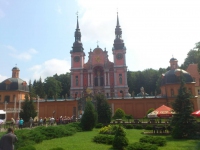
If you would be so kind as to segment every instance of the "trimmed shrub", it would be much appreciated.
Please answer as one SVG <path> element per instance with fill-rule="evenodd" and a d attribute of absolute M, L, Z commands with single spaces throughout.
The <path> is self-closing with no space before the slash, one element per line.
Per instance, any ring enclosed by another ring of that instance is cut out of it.
<path fill-rule="evenodd" d="M 101 123 L 97 123 L 95 127 L 96 128 L 102 128 L 103 126 L 103 124 Z"/>
<path fill-rule="evenodd" d="M 67 126 L 75 128 L 77 132 L 83 131 L 82 130 L 81 123 L 79 122 L 75 122 L 67 124 Z"/>
<path fill-rule="evenodd" d="M 106 126 L 100 129 L 99 133 L 102 134 L 109 134 L 114 135 L 115 134 L 118 127 L 117 125 L 110 125 Z"/>
<path fill-rule="evenodd" d="M 119 108 L 118 109 L 117 108 L 113 117 L 115 119 L 120 119 L 124 118 L 125 114 L 124 110 L 123 110 Z"/>
<path fill-rule="evenodd" d="M 124 126 L 126 127 L 124 128 L 129 129 L 133 129 L 135 127 L 131 124 L 128 124 Z"/>
<path fill-rule="evenodd" d="M 143 129 L 143 126 L 141 125 L 135 125 L 134 128 L 137 129 Z"/>
<path fill-rule="evenodd" d="M 145 130 L 153 130 L 153 126 L 151 125 L 147 125 L 145 128 Z"/>
<path fill-rule="evenodd" d="M 145 136 L 141 138 L 140 137 L 140 141 L 141 143 L 145 143 L 156 144 L 158 146 L 165 146 L 166 144 L 166 139 L 165 139 L 161 137 L 146 136 Z"/>
<path fill-rule="evenodd" d="M 112 145 L 114 138 L 114 136 L 112 135 L 103 135 L 102 134 L 95 136 L 93 139 L 93 141 L 97 143 L 101 143 L 105 144 Z"/>
<path fill-rule="evenodd" d="M 26 148 L 26 146 L 30 145 L 34 145 L 34 144 L 42 142 L 44 140 L 52 139 L 54 138 L 58 138 L 66 136 L 69 136 L 75 134 L 77 130 L 77 128 L 71 126 L 80 126 L 77 124 L 68 125 L 70 124 L 67 125 L 52 126 L 46 127 L 38 127 L 31 130 L 30 129 L 16 130 L 15 133 L 18 138 L 18 140 L 15 145 L 15 147 L 16 149 L 21 148 Z"/>
<path fill-rule="evenodd" d="M 128 145 L 126 149 L 129 150 L 158 150 L 158 147 L 155 145 L 147 143 L 141 143 L 138 142 Z"/>
<path fill-rule="evenodd" d="M 125 149 L 125 148 L 128 144 L 128 139 L 126 138 L 126 134 L 124 130 L 121 126 L 119 126 L 116 131 L 116 132 L 113 142 L 113 147 L 116 149 L 122 150 Z"/>
<path fill-rule="evenodd" d="M 36 150 L 36 148 L 30 145 L 27 146 L 23 147 L 22 147 L 17 150 Z"/>

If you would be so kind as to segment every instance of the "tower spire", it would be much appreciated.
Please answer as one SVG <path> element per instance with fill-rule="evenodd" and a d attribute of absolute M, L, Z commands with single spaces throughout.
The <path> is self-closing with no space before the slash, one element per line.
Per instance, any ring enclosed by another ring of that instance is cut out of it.
<path fill-rule="evenodd" d="M 119 23 L 118 11 L 117 13 L 117 24 L 115 30 L 115 38 L 114 42 L 113 46 L 114 44 L 113 50 L 125 49 L 124 44 L 124 42 L 122 38 L 122 30 Z"/>
<path fill-rule="evenodd" d="M 118 12 L 117 13 L 117 27 L 120 27 L 119 23 Z"/>
<path fill-rule="evenodd" d="M 76 13 L 77 15 L 77 25 L 76 29 L 79 29 L 79 25 L 78 18 L 78 12 Z"/>
<path fill-rule="evenodd" d="M 75 39 L 75 42 L 73 44 L 72 51 L 70 52 L 83 52 L 84 48 L 83 50 L 83 46 L 81 40 L 81 33 L 79 28 L 78 13 L 79 12 L 76 13 L 77 17 L 77 22 L 75 31 L 74 35 Z"/>

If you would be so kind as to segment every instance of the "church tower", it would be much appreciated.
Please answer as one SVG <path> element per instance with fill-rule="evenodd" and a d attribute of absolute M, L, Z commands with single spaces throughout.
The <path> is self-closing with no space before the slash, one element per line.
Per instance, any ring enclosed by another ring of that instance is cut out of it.
<path fill-rule="evenodd" d="M 80 97 L 81 94 L 83 90 L 83 71 L 84 61 L 85 55 L 83 46 L 81 40 L 81 33 L 79 28 L 78 15 L 77 18 L 77 23 L 75 32 L 74 36 L 75 38 L 75 42 L 73 44 L 72 50 L 70 51 L 71 57 L 71 81 L 70 96 L 74 98 L 79 97 Z"/>
<path fill-rule="evenodd" d="M 114 69 L 114 96 L 118 97 L 125 96 L 129 96 L 128 90 L 127 79 L 127 74 L 126 57 L 126 47 L 124 46 L 124 42 L 122 38 L 122 30 L 119 23 L 118 12 L 117 14 L 117 24 L 115 30 L 115 38 L 112 51 L 113 51 Z"/>

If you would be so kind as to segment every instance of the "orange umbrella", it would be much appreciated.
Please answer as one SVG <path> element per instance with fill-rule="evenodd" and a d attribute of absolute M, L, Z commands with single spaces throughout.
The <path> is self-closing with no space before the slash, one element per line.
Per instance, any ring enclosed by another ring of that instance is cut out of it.
<path fill-rule="evenodd" d="M 171 108 L 164 105 L 161 106 L 153 111 L 152 113 L 151 111 L 151 115 L 154 114 L 155 114 L 159 117 L 163 118 L 167 118 L 172 117 L 173 114 L 175 114 L 174 110 Z M 149 117 L 150 119 L 150 115 L 149 113 Z"/>
<path fill-rule="evenodd" d="M 200 117 L 200 110 L 193 112 L 191 115 L 198 117 Z"/>

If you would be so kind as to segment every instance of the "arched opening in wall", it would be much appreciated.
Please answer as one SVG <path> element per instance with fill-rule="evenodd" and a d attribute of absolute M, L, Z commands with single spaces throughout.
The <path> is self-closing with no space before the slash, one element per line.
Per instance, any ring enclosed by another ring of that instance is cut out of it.
<path fill-rule="evenodd" d="M 94 82 L 94 86 L 98 86 L 96 87 L 100 86 L 104 86 L 104 70 L 102 66 L 96 66 L 95 68 L 94 66 L 93 73 L 94 77 L 93 78 Z"/>

